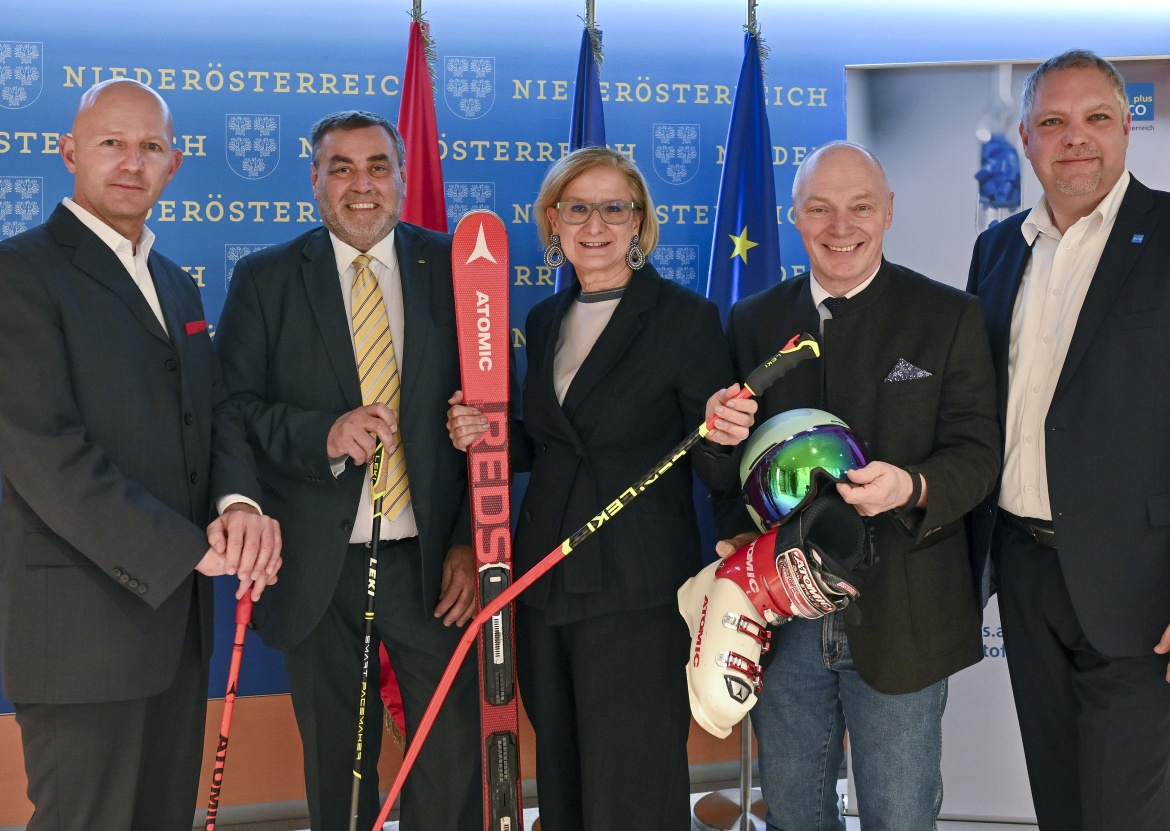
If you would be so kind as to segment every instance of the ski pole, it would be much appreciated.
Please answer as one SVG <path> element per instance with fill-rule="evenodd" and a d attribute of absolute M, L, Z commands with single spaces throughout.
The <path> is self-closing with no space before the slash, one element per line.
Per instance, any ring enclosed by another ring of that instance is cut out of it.
<path fill-rule="evenodd" d="M 356 831 L 358 816 L 361 779 L 361 768 L 364 740 L 364 723 L 367 700 L 370 658 L 375 608 L 375 595 L 377 579 L 377 560 L 379 548 L 383 500 L 388 488 L 388 471 L 386 467 L 386 448 L 379 440 L 370 463 L 371 495 L 373 499 L 373 516 L 371 532 L 370 553 L 368 560 L 366 588 L 366 598 L 362 670 L 357 728 L 357 736 L 353 769 L 349 831 Z"/>
<path fill-rule="evenodd" d="M 236 627 L 228 676 L 220 729 L 212 775 L 210 796 L 205 821 L 205 831 L 212 831 L 216 828 L 218 808 L 222 785 L 238 678 L 247 626 L 251 619 L 253 602 L 250 588 L 237 602 L 236 613 Z"/>

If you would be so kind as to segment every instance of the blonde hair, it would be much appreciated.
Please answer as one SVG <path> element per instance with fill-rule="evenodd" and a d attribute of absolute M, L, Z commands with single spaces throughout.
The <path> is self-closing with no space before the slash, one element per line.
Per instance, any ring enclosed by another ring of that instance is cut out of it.
<path fill-rule="evenodd" d="M 633 200 L 641 214 L 641 223 L 639 233 L 639 245 L 648 256 L 657 245 L 659 235 L 658 222 L 645 179 L 635 165 L 626 156 L 604 147 L 586 147 L 574 151 L 564 156 L 553 164 L 546 174 L 534 205 L 535 220 L 542 245 L 547 245 L 552 231 L 547 209 L 555 207 L 569 183 L 589 170 L 600 167 L 607 167 L 617 171 L 625 177 L 633 195 Z"/>

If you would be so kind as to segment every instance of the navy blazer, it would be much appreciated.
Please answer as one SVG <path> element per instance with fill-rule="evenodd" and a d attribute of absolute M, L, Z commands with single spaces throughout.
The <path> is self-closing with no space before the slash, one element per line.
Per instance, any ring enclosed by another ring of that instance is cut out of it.
<path fill-rule="evenodd" d="M 879 563 L 856 577 L 862 592 L 860 623 L 846 623 L 852 658 L 861 677 L 877 691 L 893 694 L 917 691 L 981 659 L 980 617 L 970 569 L 963 518 L 992 490 L 998 476 L 1000 437 L 995 418 L 993 375 L 979 300 L 884 260 L 872 284 L 848 303 L 842 318 L 825 321 L 821 359 L 800 364 L 764 392 L 757 424 L 781 412 L 802 407 L 824 408 L 845 421 L 866 441 L 874 459 L 901 466 L 915 465 L 928 482 L 928 506 L 913 513 L 912 532 L 888 513 L 870 519 Z M 737 372 L 746 372 L 779 349 L 794 332 L 817 332 L 819 320 L 806 275 L 741 300 L 730 312 L 727 328 Z M 734 514 L 722 520 L 725 536 L 754 528 L 738 500 Z M 903 359 L 929 375 L 900 381 L 888 376 Z"/>
<path fill-rule="evenodd" d="M 1078 619 L 1094 648 L 1116 657 L 1148 655 L 1170 621 L 1170 441 L 1165 440 L 1170 419 L 1170 209 L 1170 194 L 1154 191 L 1132 178 L 1082 307 L 1045 422 L 1047 476 L 1060 563 Z M 983 299 L 997 379 L 1001 424 L 1006 414 L 1010 328 L 1015 299 L 1032 253 L 1021 232 L 1025 211 L 984 232 L 975 243 L 968 288 Z M 999 489 L 973 517 L 974 545 L 983 563 L 988 561 Z"/>
<path fill-rule="evenodd" d="M 368 468 L 348 462 L 340 477 L 333 477 L 326 449 L 328 431 L 339 416 L 363 405 L 357 367 L 332 244 L 327 230 L 319 227 L 288 242 L 253 253 L 237 263 L 216 337 L 229 393 L 242 412 L 257 458 L 265 511 L 280 520 L 284 545 L 280 581 L 267 589 L 255 611 L 258 632 L 272 647 L 287 649 L 299 643 L 318 624 L 335 592 Z M 402 387 L 399 419 L 422 555 L 423 584 L 419 602 L 429 615 L 439 598 L 443 564 L 450 545 L 471 543 L 465 455 L 453 447 L 445 429 L 447 398 L 460 387 L 451 268 L 451 236 L 399 222 L 394 241 L 401 277 L 405 327 L 401 361 Z"/>
<path fill-rule="evenodd" d="M 214 500 L 236 492 L 259 501 L 260 493 L 240 420 L 226 395 L 204 318 L 199 292 L 190 276 L 154 250 L 148 261 L 166 324 L 166 332 L 117 255 L 63 205 L 43 225 L 0 243 L 0 454 L 4 493 L 0 505 L 0 635 L 5 695 L 20 703 L 85 703 L 151 696 L 170 686 L 177 669 L 196 593 L 206 662 L 211 652 L 211 584 L 193 570 L 208 550 L 206 526 L 214 514 Z"/>

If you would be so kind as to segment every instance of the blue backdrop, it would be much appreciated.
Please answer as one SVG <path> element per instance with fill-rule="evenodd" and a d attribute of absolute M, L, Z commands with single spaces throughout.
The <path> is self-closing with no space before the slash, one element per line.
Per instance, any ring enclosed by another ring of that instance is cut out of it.
<path fill-rule="evenodd" d="M 407 41 L 410 0 L 348 0 L 342 3 L 265 0 L 148 5 L 117 0 L 7 0 L 0 23 L 0 238 L 39 223 L 72 186 L 55 150 L 84 88 L 121 73 L 158 88 L 173 109 L 185 163 L 150 219 L 161 249 L 196 276 L 210 322 L 217 320 L 234 263 L 249 251 L 299 235 L 319 220 L 309 187 L 307 134 L 316 118 L 338 109 L 369 108 L 397 120 Z M 1170 10 L 1147 0 L 1090 11 L 1038 0 L 1025 9 L 996 0 L 953 11 L 915 0 L 877 3 L 788 1 L 761 4 L 757 16 L 771 51 L 765 79 L 783 268 L 776 279 L 804 271 L 808 262 L 786 213 L 793 172 L 806 150 L 845 134 L 845 64 L 1040 58 L 1079 45 L 1110 55 L 1162 53 L 1170 33 Z M 530 207 L 546 167 L 567 148 L 583 2 L 438 0 L 425 6 L 437 47 L 436 98 L 449 219 L 478 206 L 496 210 L 508 225 L 512 251 L 513 345 L 523 345 L 523 321 L 530 307 L 553 291 L 553 277 L 540 258 Z M 605 60 L 600 73 L 608 144 L 632 156 L 648 179 L 663 228 L 653 262 L 669 278 L 700 291 L 705 284 L 728 121 L 743 54 L 743 0 L 598 0 L 597 21 L 604 34 Z M 286 690 L 281 661 L 250 635 L 240 686 L 242 695 Z M 210 694 L 222 695 L 232 627 L 230 585 L 220 587 L 218 641 Z"/>

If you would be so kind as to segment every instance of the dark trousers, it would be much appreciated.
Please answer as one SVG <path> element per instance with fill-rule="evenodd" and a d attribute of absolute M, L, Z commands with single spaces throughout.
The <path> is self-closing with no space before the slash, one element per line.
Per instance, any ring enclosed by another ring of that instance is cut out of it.
<path fill-rule="evenodd" d="M 999 582 L 999 600 L 1006 653 L 1032 791 L 1040 831 L 1165 831 L 1170 828 L 1170 683 L 1166 682 L 1167 658 L 1153 653 L 1138 657 L 1110 657 L 1097 651 L 1082 631 L 1066 586 L 1056 550 L 1043 547 L 1001 518 L 996 525 L 993 549 Z M 1125 615 L 1125 598 L 1118 597 L 1116 614 Z M 1102 567 L 1111 567 L 1107 552 L 1102 552 Z"/>
<path fill-rule="evenodd" d="M 685 675 L 690 640 L 685 624 L 674 605 L 605 615 L 561 626 L 546 625 L 543 613 L 518 603 L 517 637 L 518 667 L 523 703 L 535 730 L 540 815 L 542 831 L 687 831 L 690 827 L 689 771 L 686 747 L 690 720 Z"/>
<path fill-rule="evenodd" d="M 348 830 L 361 684 L 369 548 L 351 544 L 333 600 L 321 621 L 305 640 L 285 653 L 292 700 L 304 748 L 306 788 L 312 831 L 343 831 Z M 414 734 L 463 629 L 445 626 L 421 605 L 421 557 L 417 538 L 380 544 L 375 604 L 374 637 L 371 647 L 365 711 L 358 829 L 371 829 L 379 810 L 378 761 L 382 738 L 382 706 L 379 696 L 378 643 L 384 641 L 402 691 L 408 742 Z M 401 800 L 402 831 L 482 831 L 482 801 L 477 671 L 473 647 L 406 781 Z"/>
<path fill-rule="evenodd" d="M 27 831 L 189 831 L 199 804 L 198 786 L 206 715 L 208 672 L 199 645 L 198 615 L 193 611 L 177 673 L 169 688 L 154 696 L 123 701 L 79 704 L 15 704 L 15 715 L 21 731 L 30 800 L 35 807 Z"/>

